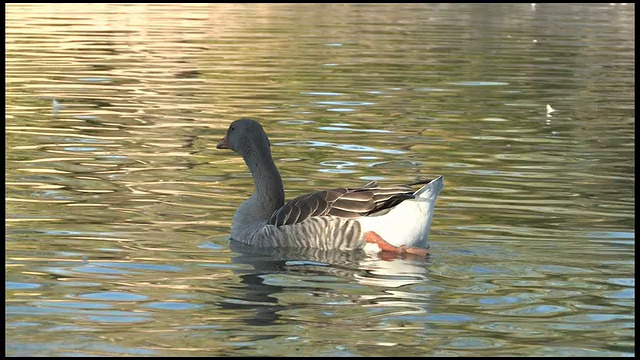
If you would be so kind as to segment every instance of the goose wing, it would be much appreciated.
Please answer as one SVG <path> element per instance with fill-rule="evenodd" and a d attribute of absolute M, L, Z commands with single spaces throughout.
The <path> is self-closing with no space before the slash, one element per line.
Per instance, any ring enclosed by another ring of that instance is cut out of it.
<path fill-rule="evenodd" d="M 395 206 L 405 200 L 414 198 L 414 189 L 410 186 L 428 183 L 432 180 L 422 180 L 411 184 L 388 187 L 380 187 L 374 180 L 361 187 L 349 188 L 339 188 L 317 191 L 296 197 L 274 212 L 267 223 L 277 226 L 296 224 L 314 216 L 336 216 L 346 218 L 354 218 L 369 215 Z"/>

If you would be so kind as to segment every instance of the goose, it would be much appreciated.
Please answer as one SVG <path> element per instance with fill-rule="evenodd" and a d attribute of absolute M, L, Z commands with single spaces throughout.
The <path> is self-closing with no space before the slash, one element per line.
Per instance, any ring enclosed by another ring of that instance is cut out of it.
<path fill-rule="evenodd" d="M 374 180 L 360 187 L 344 187 L 315 191 L 297 197 L 285 203 L 285 197 L 282 179 L 272 157 L 269 140 L 261 124 L 254 119 L 242 118 L 231 123 L 226 134 L 217 145 L 216 149 L 229 149 L 241 155 L 254 180 L 254 192 L 239 206 L 232 219 L 231 230 L 231 239 L 253 247 L 265 247 L 352 251 L 362 250 L 368 253 L 388 252 L 398 254 L 428 255 L 427 242 L 437 196 L 444 186 L 443 176 L 401 185 L 381 186 Z M 422 185 L 418 190 L 413 189 L 418 185 Z"/>

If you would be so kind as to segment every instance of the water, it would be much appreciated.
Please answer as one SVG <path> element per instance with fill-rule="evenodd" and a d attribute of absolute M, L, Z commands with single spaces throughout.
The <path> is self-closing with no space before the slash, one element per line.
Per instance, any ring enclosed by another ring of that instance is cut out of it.
<path fill-rule="evenodd" d="M 273 355 L 546 356 L 630 356 L 635 354 L 634 108 L 634 5 L 476 4 L 315 5 L 311 4 L 119 4 L 11 4 L 6 6 L 6 354 L 12 356 L 146 355 L 151 356 Z M 241 159 L 229 151 L 214 149 L 231 121 L 242 116 L 256 117 L 266 126 L 289 199 L 313 189 L 360 184 L 372 180 L 403 183 L 435 175 L 445 175 L 446 186 L 438 199 L 430 237 L 432 255 L 427 259 L 375 259 L 356 254 L 309 251 L 254 254 L 227 240 L 233 211 L 252 190 L 252 181 Z"/>

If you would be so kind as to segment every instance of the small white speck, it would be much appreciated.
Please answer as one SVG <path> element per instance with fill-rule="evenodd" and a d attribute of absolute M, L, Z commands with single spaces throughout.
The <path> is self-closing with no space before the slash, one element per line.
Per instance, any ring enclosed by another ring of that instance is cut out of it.
<path fill-rule="evenodd" d="M 537 39 L 533 39 L 533 43 L 537 43 L 539 41 Z"/>
<path fill-rule="evenodd" d="M 63 106 L 56 100 L 54 98 L 52 101 L 52 112 L 53 114 L 57 114 Z"/>
<path fill-rule="evenodd" d="M 549 114 L 556 111 L 556 110 L 552 108 L 548 103 L 546 106 L 547 115 L 548 114 Z"/>

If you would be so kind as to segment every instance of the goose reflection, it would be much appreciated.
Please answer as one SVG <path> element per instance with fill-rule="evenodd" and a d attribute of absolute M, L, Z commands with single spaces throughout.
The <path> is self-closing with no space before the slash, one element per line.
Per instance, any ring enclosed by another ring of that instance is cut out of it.
<path fill-rule="evenodd" d="M 429 298 L 423 294 L 415 294 L 399 288 L 428 281 L 428 261 L 422 257 L 407 257 L 381 258 L 361 252 L 347 252 L 334 250 L 263 248 L 252 247 L 230 239 L 230 249 L 236 254 L 232 258 L 232 264 L 250 265 L 248 269 L 234 269 L 245 288 L 239 298 L 229 298 L 219 305 L 226 309 L 255 310 L 255 317 L 242 320 L 249 325 L 274 325 L 281 317 L 280 313 L 285 309 L 289 312 L 308 307 L 314 304 L 303 303 L 283 305 L 278 299 L 282 294 L 290 294 L 292 290 L 301 289 L 316 296 L 326 297 L 325 305 L 331 305 L 337 291 L 333 285 L 346 282 L 365 286 L 367 290 L 363 293 L 362 289 L 350 293 L 339 292 L 341 299 L 348 299 L 339 305 L 359 305 L 366 308 L 385 308 L 381 313 L 372 313 L 368 318 L 425 314 L 429 305 Z M 289 275 L 298 276 L 305 284 L 299 284 L 288 280 Z"/>

